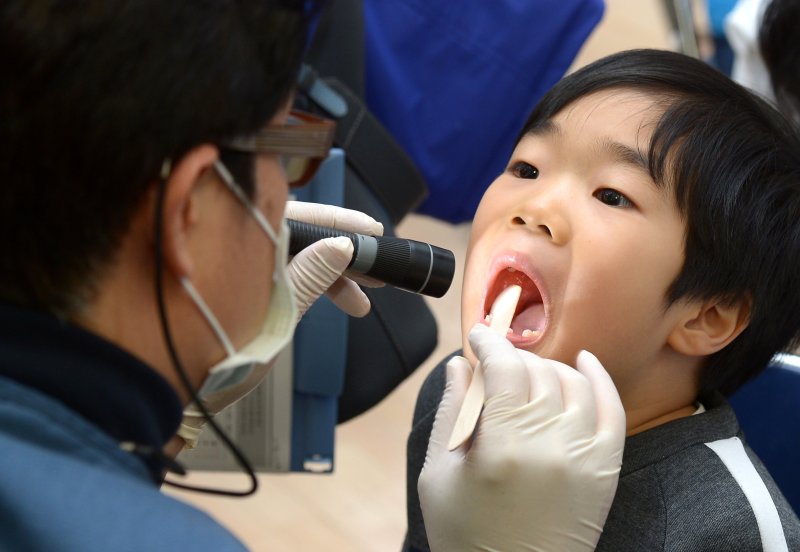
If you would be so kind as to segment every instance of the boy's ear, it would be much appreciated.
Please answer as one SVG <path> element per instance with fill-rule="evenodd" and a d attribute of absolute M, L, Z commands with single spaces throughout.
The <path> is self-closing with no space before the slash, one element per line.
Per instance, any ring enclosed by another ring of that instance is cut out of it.
<path fill-rule="evenodd" d="M 677 352 L 690 356 L 707 356 L 721 350 L 734 340 L 749 324 L 751 305 L 751 299 L 747 298 L 733 303 L 724 302 L 715 299 L 703 302 L 692 303 L 686 310 L 686 314 L 673 329 L 668 338 L 667 343 Z"/>
<path fill-rule="evenodd" d="M 200 215 L 200 207 L 195 194 L 208 171 L 219 157 L 217 148 L 210 145 L 200 145 L 190 150 L 173 164 L 167 177 L 163 206 L 162 245 L 162 253 L 166 268 L 178 278 L 190 275 L 193 267 L 192 257 L 188 245 L 190 231 Z"/>

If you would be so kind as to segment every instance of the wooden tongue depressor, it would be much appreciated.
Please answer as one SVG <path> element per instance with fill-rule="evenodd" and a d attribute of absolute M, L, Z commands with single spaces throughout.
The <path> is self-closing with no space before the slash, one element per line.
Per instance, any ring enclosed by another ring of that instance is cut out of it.
<path fill-rule="evenodd" d="M 479 361 L 473 370 L 473 374 L 447 447 L 451 451 L 460 446 L 472 435 L 484 404 L 484 385 L 483 370 Z M 511 324 L 521 292 L 521 286 L 513 285 L 506 288 L 497 296 L 490 310 L 491 317 L 489 327 L 501 336 L 505 337 Z"/>

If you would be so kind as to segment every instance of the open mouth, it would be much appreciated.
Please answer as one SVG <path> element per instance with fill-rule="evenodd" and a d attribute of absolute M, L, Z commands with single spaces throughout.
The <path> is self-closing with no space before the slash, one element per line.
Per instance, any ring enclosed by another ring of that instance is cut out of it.
<path fill-rule="evenodd" d="M 529 344 L 540 339 L 546 328 L 547 318 L 542 293 L 532 278 L 523 272 L 512 267 L 508 266 L 499 271 L 487 291 L 483 308 L 483 321 L 488 324 L 491 319 L 489 313 L 494 301 L 503 289 L 512 285 L 518 285 L 521 289 L 521 293 L 510 328 L 508 339 L 514 343 L 522 343 Z"/>

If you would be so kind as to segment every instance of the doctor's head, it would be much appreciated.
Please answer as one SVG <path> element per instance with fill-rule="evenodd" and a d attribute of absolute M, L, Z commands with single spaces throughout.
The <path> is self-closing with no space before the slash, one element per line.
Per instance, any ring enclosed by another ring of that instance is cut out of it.
<path fill-rule="evenodd" d="M 310 2 L 295 0 L 187 2 L 95 0 L 77 3 L 11 0 L 0 7 L 0 58 L 11 73 L 0 85 L 0 166 L 4 182 L 0 196 L 0 229 L 5 237 L 0 254 L 0 300 L 53 313 L 119 342 L 124 332 L 123 345 L 150 362 L 153 346 L 145 343 L 156 331 L 143 324 L 138 335 L 122 329 L 128 316 L 156 320 L 153 294 L 155 242 L 154 230 L 160 183 L 165 183 L 161 208 L 165 295 L 177 329 L 176 337 L 191 358 L 186 363 L 210 364 L 208 356 L 222 354 L 217 344 L 206 346 L 200 336 L 212 336 L 179 282 L 190 278 L 237 346 L 254 337 L 269 302 L 276 246 L 251 214 L 254 206 L 277 233 L 280 227 L 289 183 L 279 148 L 243 147 L 241 141 L 287 124 L 294 86 L 306 41 Z M 247 201 L 235 195 L 219 170 L 221 165 Z"/>

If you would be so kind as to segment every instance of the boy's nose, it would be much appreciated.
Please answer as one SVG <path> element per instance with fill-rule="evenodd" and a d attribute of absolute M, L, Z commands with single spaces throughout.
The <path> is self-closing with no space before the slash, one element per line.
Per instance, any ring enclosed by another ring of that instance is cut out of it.
<path fill-rule="evenodd" d="M 544 236 L 556 245 L 563 245 L 569 240 L 571 231 L 569 222 L 566 216 L 566 199 L 555 194 L 537 194 L 537 197 L 530 197 L 520 203 L 519 207 L 512 216 L 511 225 L 524 226 L 531 231 Z"/>

